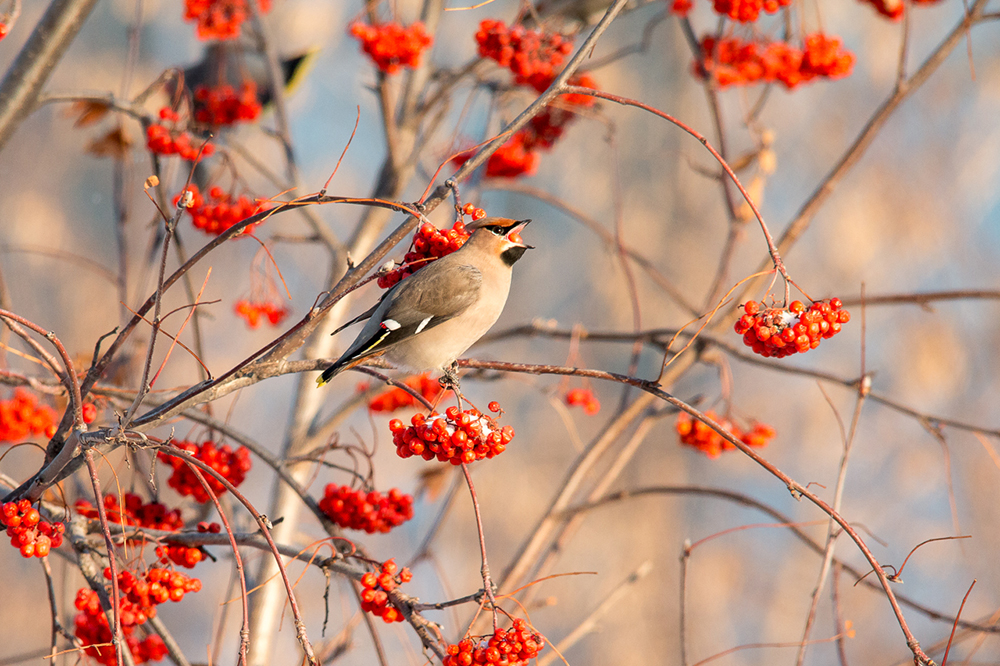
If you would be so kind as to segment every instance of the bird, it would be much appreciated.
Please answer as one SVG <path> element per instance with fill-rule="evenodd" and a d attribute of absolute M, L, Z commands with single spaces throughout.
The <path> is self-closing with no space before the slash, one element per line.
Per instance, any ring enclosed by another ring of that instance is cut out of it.
<path fill-rule="evenodd" d="M 389 289 L 373 307 L 337 329 L 334 334 L 353 324 L 368 320 L 358 336 L 337 361 L 325 369 L 317 381 L 317 386 L 323 386 L 339 373 L 376 356 L 383 356 L 395 365 L 416 371 L 441 369 L 443 385 L 458 386 L 456 359 L 488 331 L 500 316 L 508 297 L 513 266 L 531 246 L 521 240 L 520 233 L 531 220 L 515 220 L 498 217 L 486 217 L 465 226 L 472 234 L 461 248 L 430 263 Z"/>

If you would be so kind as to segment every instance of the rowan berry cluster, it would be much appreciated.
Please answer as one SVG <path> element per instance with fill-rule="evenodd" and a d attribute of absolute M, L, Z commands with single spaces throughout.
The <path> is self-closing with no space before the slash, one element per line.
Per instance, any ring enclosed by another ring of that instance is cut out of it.
<path fill-rule="evenodd" d="M 235 313 L 246 321 L 249 328 L 254 329 L 265 320 L 273 326 L 279 325 L 290 313 L 290 309 L 279 303 L 266 301 L 258 301 L 247 299 L 241 299 L 235 303 L 234 308 Z"/>
<path fill-rule="evenodd" d="M 168 509 L 164 504 L 157 502 L 144 503 L 141 497 L 133 493 L 126 493 L 124 497 L 124 506 L 120 506 L 115 495 L 108 494 L 102 498 L 108 523 L 113 524 L 144 527 L 165 531 L 177 531 L 185 527 L 179 509 Z M 156 548 L 156 554 L 164 562 L 171 561 L 184 567 L 191 568 L 204 559 L 204 552 L 198 548 L 167 542 Z M 80 515 L 92 519 L 99 518 L 98 509 L 87 500 L 80 499 L 75 502 L 75 509 Z"/>
<path fill-rule="evenodd" d="M 813 302 L 807 310 L 802 301 L 792 301 L 787 308 L 765 307 L 763 303 L 751 301 L 743 305 L 744 315 L 734 324 L 735 331 L 743 336 L 744 343 L 756 353 L 766 357 L 780 358 L 796 353 L 802 353 L 818 347 L 822 339 L 832 337 L 841 331 L 842 325 L 850 321 L 850 313 L 843 309 L 840 298 Z"/>
<path fill-rule="evenodd" d="M 417 401 L 409 392 L 397 387 L 392 387 L 371 399 L 368 405 L 369 410 L 375 412 L 393 412 L 397 410 L 417 406 Z M 416 391 L 428 402 L 434 402 L 443 389 L 439 382 L 429 377 L 428 372 L 405 379 L 402 383 Z M 359 389 L 363 391 L 368 389 L 368 384 L 360 384 Z"/>
<path fill-rule="evenodd" d="M 704 36 L 701 41 L 702 58 L 694 64 L 695 75 L 703 78 L 712 77 L 721 89 L 733 85 L 751 85 L 763 82 L 782 82 L 789 90 L 818 78 L 838 79 L 849 75 L 853 69 L 854 55 L 843 48 L 839 37 L 828 37 L 820 32 L 804 37 L 804 48 L 799 48 L 786 42 L 744 41 L 737 37 L 728 37 L 717 40 L 711 36 Z"/>
<path fill-rule="evenodd" d="M 177 112 L 168 107 L 160 108 L 159 114 L 162 124 L 151 124 L 146 128 L 147 140 L 147 146 L 151 152 L 162 155 L 179 155 L 183 160 L 193 161 L 197 159 L 200 149 L 202 157 L 208 157 L 214 153 L 214 146 L 210 143 L 205 144 L 203 148 L 197 144 L 190 133 L 179 128 L 180 117 Z"/>
<path fill-rule="evenodd" d="M 80 611 L 74 619 L 74 634 L 82 643 L 85 654 L 104 666 L 113 666 L 117 663 L 115 651 L 110 645 L 112 637 L 107 618 L 101 607 L 97 593 L 84 587 L 78 591 L 75 603 L 76 608 Z M 142 640 L 133 635 L 137 626 L 123 624 L 122 629 L 128 647 L 136 664 L 162 660 L 167 654 L 167 648 L 159 635 L 151 634 Z"/>
<path fill-rule="evenodd" d="M 0 525 L 6 526 L 6 532 L 11 540 L 11 545 L 19 550 L 24 558 L 48 556 L 51 548 L 57 548 L 62 544 L 65 527 L 63 523 L 50 523 L 42 521 L 40 512 L 26 498 L 15 502 L 7 502 L 0 506 Z"/>
<path fill-rule="evenodd" d="M 783 7 L 791 5 L 791 0 L 713 0 L 714 11 L 720 15 L 726 16 L 735 21 L 747 23 L 756 21 L 762 11 L 768 14 L 773 14 L 777 12 Z"/>
<path fill-rule="evenodd" d="M 515 77 L 515 82 L 520 85 L 528 85 L 541 92 L 548 88 L 566 57 L 572 50 L 572 42 L 557 33 L 548 33 L 526 29 L 521 25 L 509 27 L 502 21 L 494 19 L 487 19 L 482 21 L 475 37 L 479 47 L 479 56 L 495 60 L 500 66 L 509 68 Z"/>
<path fill-rule="evenodd" d="M 516 132 L 499 148 L 489 158 L 486 165 L 485 177 L 506 178 L 514 178 L 524 175 L 533 175 L 537 170 L 541 158 L 537 151 L 551 149 L 559 138 L 564 134 L 566 127 L 578 116 L 572 110 L 558 106 L 548 105 L 524 127 Z M 595 100 L 592 96 L 581 94 L 563 94 L 558 98 L 562 104 L 574 107 L 586 107 L 593 106 Z M 568 84 L 596 89 L 598 85 L 587 72 L 576 75 L 569 80 Z M 453 158 L 452 162 L 460 166 L 472 157 L 472 151 L 467 151 Z"/>
<path fill-rule="evenodd" d="M 499 628 L 487 639 L 483 639 L 477 642 L 470 638 L 464 639 L 457 644 L 449 645 L 447 649 L 448 656 L 443 660 L 443 666 L 464 666 L 494 664 L 498 666 L 525 666 L 529 660 L 534 659 L 545 646 L 545 641 L 543 637 L 531 631 L 525 621 L 519 618 L 514 620 L 512 628 L 507 630 Z"/>
<path fill-rule="evenodd" d="M 393 488 L 385 496 L 376 490 L 366 492 L 344 485 L 328 484 L 325 489 L 324 496 L 319 503 L 320 510 L 339 526 L 345 528 L 364 531 L 370 534 L 377 533 L 388 533 L 391 529 L 413 518 L 413 497 Z"/>
<path fill-rule="evenodd" d="M 211 87 L 202 85 L 195 88 L 193 93 L 194 105 L 194 119 L 199 123 L 215 127 L 232 125 L 238 122 L 251 122 L 257 119 L 262 110 L 256 84 L 248 79 L 241 84 L 238 92 L 230 85 Z"/>
<path fill-rule="evenodd" d="M 214 186 L 209 190 L 207 201 L 202 195 L 196 185 L 192 183 L 185 188 L 192 193 L 191 205 L 186 208 L 192 219 L 193 226 L 210 235 L 219 235 L 244 219 L 266 209 L 267 207 L 242 195 L 235 199 L 220 187 Z M 257 225 L 252 224 L 245 227 L 241 233 L 250 235 Z M 181 194 L 174 198 L 174 205 L 178 204 Z"/>
<path fill-rule="evenodd" d="M 45 404 L 39 404 L 35 395 L 26 389 L 15 389 L 14 396 L 7 400 L 0 401 L 0 443 L 7 442 L 11 443 L 18 442 L 31 436 L 43 436 L 50 439 L 55 433 L 56 429 L 56 411 Z"/>
<path fill-rule="evenodd" d="M 381 565 L 380 573 L 371 572 L 365 573 L 361 580 L 362 588 L 360 595 L 362 610 L 382 618 L 386 623 L 401 622 L 404 618 L 398 609 L 390 603 L 388 593 L 397 588 L 399 584 L 408 582 L 412 579 L 412 575 L 408 568 L 399 569 L 392 558 Z"/>
<path fill-rule="evenodd" d="M 364 51 L 381 71 L 390 74 L 396 73 L 403 67 L 416 68 L 419 64 L 421 55 L 432 43 L 432 38 L 427 33 L 423 23 L 417 22 L 407 27 L 395 22 L 383 23 L 376 26 L 358 22 L 350 24 L 350 34 L 360 41 Z"/>
<path fill-rule="evenodd" d="M 184 21 L 197 21 L 197 37 L 202 40 L 229 40 L 239 38 L 242 24 L 250 15 L 246 0 L 185 0 Z M 271 0 L 258 0 L 258 8 L 260 12 L 265 13 L 269 12 L 271 7 Z"/>
<path fill-rule="evenodd" d="M 565 401 L 568 406 L 581 406 L 587 415 L 596 415 L 600 410 L 600 403 L 592 389 L 576 388 L 569 390 L 565 396 Z"/>
<path fill-rule="evenodd" d="M 389 426 L 398 455 L 403 459 L 418 455 L 428 461 L 433 459 L 458 465 L 496 456 L 503 452 L 516 434 L 511 426 L 498 427 L 496 419 L 482 415 L 475 407 L 462 411 L 453 406 L 448 408 L 444 416 L 434 411 L 428 416 L 418 413 L 411 418 L 411 425 L 407 427 L 398 418 L 390 421 Z M 498 412 L 502 411 L 497 403 L 490 403 Z"/>
<path fill-rule="evenodd" d="M 228 444 L 218 447 L 211 441 L 205 441 L 201 445 L 188 441 L 175 441 L 175 447 L 188 452 L 195 458 L 208 465 L 235 486 L 239 486 L 244 480 L 251 467 L 251 461 L 248 448 L 241 446 L 234 451 Z M 196 502 L 205 503 L 211 499 L 194 473 L 181 458 L 161 451 L 158 458 L 174 470 L 168 481 L 168 485 L 184 496 L 192 496 Z M 199 470 L 216 496 L 220 495 L 226 491 L 225 487 L 211 475 Z"/>
<path fill-rule="evenodd" d="M 416 232 L 409 251 L 405 255 L 402 265 L 380 276 L 377 281 L 379 287 L 386 289 L 391 287 L 418 270 L 428 263 L 457 250 L 463 245 L 470 235 L 465 229 L 464 223 L 459 219 L 449 231 L 441 231 L 429 223 L 424 223 Z"/>
<path fill-rule="evenodd" d="M 199 592 L 202 586 L 200 579 L 190 577 L 180 572 L 158 567 L 151 567 L 143 574 L 139 576 L 127 569 L 117 573 L 118 590 L 122 595 L 119 600 L 121 625 L 140 625 L 156 615 L 156 606 L 167 601 L 180 602 L 188 592 Z M 109 580 L 113 577 L 110 567 L 105 567 L 103 576 Z"/>
<path fill-rule="evenodd" d="M 735 450 L 735 446 L 703 422 L 694 419 L 685 412 L 680 412 L 676 424 L 676 429 L 680 437 L 681 444 L 695 448 L 703 452 L 711 459 L 716 459 L 723 451 Z M 756 448 L 766 446 L 776 433 L 771 426 L 762 423 L 754 422 L 749 431 L 744 431 L 729 419 L 722 417 L 710 410 L 706 412 L 707 416 L 718 423 L 742 442 L 748 446 Z"/>

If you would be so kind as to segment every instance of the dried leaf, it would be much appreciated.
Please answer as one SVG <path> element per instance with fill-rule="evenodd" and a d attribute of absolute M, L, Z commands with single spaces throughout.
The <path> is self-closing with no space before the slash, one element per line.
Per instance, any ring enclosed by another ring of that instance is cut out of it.
<path fill-rule="evenodd" d="M 86 152 L 98 158 L 109 157 L 116 159 L 123 159 L 132 145 L 132 141 L 122 127 L 118 126 L 107 133 L 102 137 L 91 141 L 86 148 Z"/>
<path fill-rule="evenodd" d="M 69 115 L 78 117 L 73 126 L 79 128 L 95 124 L 99 121 L 107 114 L 110 109 L 109 105 L 104 102 L 89 100 L 75 102 L 70 108 Z"/>

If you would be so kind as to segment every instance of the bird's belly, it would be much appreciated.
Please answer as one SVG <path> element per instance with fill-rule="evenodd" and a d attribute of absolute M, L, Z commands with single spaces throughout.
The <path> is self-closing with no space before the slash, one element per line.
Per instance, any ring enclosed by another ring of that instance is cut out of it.
<path fill-rule="evenodd" d="M 463 317 L 450 320 L 417 335 L 390 348 L 385 355 L 386 359 L 397 365 L 419 371 L 445 368 L 460 356 L 494 325 L 500 313 L 498 308 L 495 312 L 484 311 L 471 317 Z"/>

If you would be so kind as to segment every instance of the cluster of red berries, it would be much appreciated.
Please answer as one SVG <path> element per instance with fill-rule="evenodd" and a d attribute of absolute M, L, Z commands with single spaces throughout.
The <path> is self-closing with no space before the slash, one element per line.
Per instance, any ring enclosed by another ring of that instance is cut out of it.
<path fill-rule="evenodd" d="M 180 120 L 179 113 L 168 107 L 160 108 L 159 115 L 164 124 L 150 124 L 147 128 L 147 146 L 151 152 L 162 155 L 179 155 L 183 160 L 193 161 L 197 159 L 200 150 L 203 157 L 208 157 L 214 153 L 214 144 L 208 143 L 202 148 L 187 131 L 180 130 L 177 126 Z M 173 127 L 167 127 L 168 122 Z"/>
<path fill-rule="evenodd" d="M 681 444 L 695 448 L 703 452 L 711 459 L 716 459 L 723 451 L 735 450 L 735 446 L 725 439 L 717 432 L 704 423 L 694 419 L 684 411 L 677 416 L 676 429 L 680 437 Z M 731 421 L 722 417 L 710 410 L 706 412 L 706 416 L 717 422 L 738 439 L 748 446 L 756 448 L 764 447 L 775 435 L 774 429 L 770 426 L 762 423 L 754 422 L 749 431 L 744 431 Z"/>
<path fill-rule="evenodd" d="M 789 90 L 818 78 L 838 79 L 849 75 L 853 69 L 854 55 L 843 48 L 840 38 L 827 36 L 821 33 L 805 36 L 802 49 L 785 42 L 744 41 L 737 37 L 730 37 L 717 40 L 711 36 L 704 36 L 701 42 L 702 58 L 694 64 L 695 74 L 701 78 L 712 77 L 721 88 L 733 85 L 750 85 L 762 82 L 782 82 Z"/>
<path fill-rule="evenodd" d="M 191 205 L 186 208 L 192 219 L 193 226 L 210 235 L 219 235 L 244 219 L 266 209 L 266 206 L 241 195 L 235 199 L 220 187 L 214 186 L 209 190 L 207 201 L 202 195 L 196 185 L 192 183 L 185 188 L 192 194 Z M 251 234 L 257 225 L 251 224 L 244 228 L 242 234 Z M 181 194 L 174 198 L 174 206 L 180 201 Z"/>
<path fill-rule="evenodd" d="M 528 85 L 541 92 L 548 88 L 567 55 L 572 51 L 572 42 L 557 33 L 547 33 L 529 30 L 520 25 L 509 27 L 502 21 L 493 19 L 482 20 L 475 38 L 479 46 L 478 51 L 481 57 L 493 59 L 501 66 L 510 69 L 515 76 L 515 82 L 519 85 Z"/>
<path fill-rule="evenodd" d="M 734 326 L 736 332 L 743 335 L 744 343 L 756 353 L 766 357 L 780 358 L 796 353 L 803 353 L 819 346 L 821 339 L 832 337 L 840 332 L 842 325 L 850 321 L 850 313 L 843 309 L 839 297 L 828 300 L 814 301 L 807 310 L 802 301 L 792 301 L 787 308 L 765 307 L 763 303 L 751 301 L 743 305 L 744 313 Z"/>
<path fill-rule="evenodd" d="M 575 388 L 569 390 L 565 396 L 565 401 L 568 406 L 581 406 L 587 415 L 596 415 L 601 409 L 600 403 L 592 389 Z"/>
<path fill-rule="evenodd" d="M 392 387 L 371 399 L 368 405 L 369 410 L 376 412 L 392 412 L 400 409 L 413 407 L 417 405 L 417 401 L 409 392 L 397 387 Z M 427 372 L 419 375 L 407 378 L 402 383 L 413 389 L 429 402 L 433 402 L 443 390 L 441 383 L 431 378 Z M 363 384 L 358 386 L 362 390 L 367 390 L 367 384 Z"/>
<path fill-rule="evenodd" d="M 566 128 L 577 116 L 573 111 L 559 106 L 549 105 L 532 119 L 526 126 L 516 132 L 487 159 L 485 176 L 492 178 L 514 178 L 524 175 L 533 175 L 537 170 L 540 160 L 538 149 L 549 150 L 563 134 Z M 594 105 L 594 97 L 582 94 L 563 94 L 559 99 L 563 104 L 579 107 L 588 107 Z M 568 84 L 595 89 L 598 85 L 588 73 L 581 73 L 571 78 Z M 452 161 L 459 167 L 472 157 L 472 150 L 455 156 Z"/>
<path fill-rule="evenodd" d="M 413 497 L 393 488 L 385 496 L 377 491 L 364 492 L 345 485 L 328 484 L 325 489 L 324 496 L 319 503 L 320 510 L 339 526 L 345 528 L 364 531 L 370 534 L 377 533 L 388 533 L 391 529 L 413 518 Z"/>
<path fill-rule="evenodd" d="M 242 24 L 249 16 L 249 11 L 246 0 L 185 0 L 184 21 L 197 21 L 197 35 L 200 40 L 230 40 L 239 37 Z M 271 0 L 258 0 L 258 9 L 263 13 L 269 12 L 271 7 Z"/>
<path fill-rule="evenodd" d="M 118 573 L 117 578 L 119 591 L 122 595 L 119 601 L 121 625 L 139 625 L 157 614 L 155 606 L 169 601 L 180 602 L 188 592 L 199 592 L 202 586 L 200 580 L 176 571 L 158 567 L 152 567 L 139 577 L 128 569 Z M 111 568 L 107 566 L 104 570 L 104 577 L 110 580 L 112 576 Z"/>
<path fill-rule="evenodd" d="M 42 521 L 40 512 L 26 498 L 15 502 L 9 502 L 0 506 L 0 525 L 6 526 L 6 532 L 11 540 L 11 545 L 18 549 L 24 558 L 48 556 L 51 548 L 57 548 L 62 544 L 65 527 L 63 523 L 50 523 Z"/>
<path fill-rule="evenodd" d="M 176 531 L 182 529 L 184 525 L 179 509 L 168 509 L 164 504 L 157 502 L 144 503 L 141 497 L 133 493 L 126 493 L 124 497 L 124 506 L 120 506 L 115 495 L 104 495 L 103 502 L 108 522 L 114 524 L 145 527 L 165 531 Z M 164 562 L 170 561 L 190 569 L 204 559 L 204 552 L 198 548 L 167 542 L 156 548 L 156 554 Z M 99 518 L 98 509 L 87 500 L 80 499 L 75 502 L 75 509 L 80 515 L 92 519 Z M 208 528 L 199 531 L 212 531 Z M 213 523 L 217 530 L 219 525 Z"/>
<path fill-rule="evenodd" d="M 94 659 L 103 666 L 115 666 L 117 662 L 115 651 L 110 645 L 112 637 L 107 618 L 102 609 L 97 593 L 87 588 L 79 589 L 74 605 L 80 612 L 74 619 L 75 635 L 83 645 L 84 653 Z M 128 647 L 136 664 L 162 660 L 169 653 L 160 635 L 152 634 L 140 641 L 134 634 L 136 626 L 123 624 L 122 629 Z"/>
<path fill-rule="evenodd" d="M 417 22 L 407 27 L 395 22 L 373 25 L 357 22 L 350 25 L 350 34 L 361 42 L 363 51 L 368 54 L 378 68 L 385 73 L 392 74 L 397 72 L 403 67 L 416 68 L 419 64 L 421 54 L 433 43 L 422 22 Z"/>
<path fill-rule="evenodd" d="M 273 326 L 278 326 L 290 313 L 290 309 L 279 303 L 264 301 L 257 301 L 246 299 L 241 299 L 235 303 L 234 310 L 236 314 L 245 320 L 250 328 L 254 329 L 266 319 Z"/>
<path fill-rule="evenodd" d="M 475 407 L 462 411 L 453 406 L 447 409 L 444 416 L 434 411 L 428 416 L 418 413 L 411 418 L 411 426 L 405 426 L 398 418 L 390 421 L 389 426 L 398 455 L 403 459 L 418 455 L 428 461 L 433 459 L 458 465 L 496 456 L 503 452 L 516 434 L 511 426 L 498 427 L 495 419 L 482 415 Z M 501 412 L 498 403 L 490 402 L 491 411 Z"/>
<path fill-rule="evenodd" d="M 361 578 L 362 590 L 360 594 L 362 610 L 382 618 L 386 623 L 401 622 L 404 618 L 401 612 L 389 602 L 388 593 L 397 588 L 399 584 L 408 582 L 412 579 L 412 575 L 408 568 L 399 569 L 392 558 L 381 565 L 380 573 L 368 572 Z"/>
<path fill-rule="evenodd" d="M 234 451 L 228 444 L 218 447 L 211 441 L 205 441 L 201 445 L 187 441 L 175 441 L 174 446 L 191 454 L 196 458 L 209 466 L 225 478 L 234 486 L 239 486 L 244 480 L 251 467 L 251 461 L 248 448 L 241 446 Z M 158 457 L 174 470 L 167 483 L 183 496 L 192 496 L 198 503 L 206 503 L 211 499 L 194 473 L 181 458 L 161 451 Z M 226 491 L 225 487 L 212 476 L 199 470 L 216 496 L 220 495 Z"/>
<path fill-rule="evenodd" d="M 231 85 L 223 85 L 218 87 L 198 86 L 194 89 L 194 119 L 199 123 L 216 127 L 231 125 L 238 122 L 251 122 L 257 119 L 262 109 L 259 99 L 256 84 L 252 81 L 245 81 L 241 84 L 238 93 Z"/>
<path fill-rule="evenodd" d="M 13 397 L 7 400 L 0 401 L 0 443 L 7 442 L 17 442 L 34 435 L 50 438 L 56 433 L 56 413 L 54 409 L 44 404 L 39 404 L 35 395 L 27 390 L 19 388 L 15 390 Z"/>
<path fill-rule="evenodd" d="M 429 223 L 424 223 L 416 232 L 409 251 L 405 255 L 402 265 L 380 276 L 377 281 L 379 287 L 386 289 L 391 287 L 418 270 L 428 263 L 457 250 L 463 245 L 470 235 L 465 229 L 464 223 L 459 219 L 449 231 L 441 231 Z"/>
<path fill-rule="evenodd" d="M 726 16 L 735 21 L 747 23 L 756 21 L 762 11 L 768 14 L 775 14 L 783 7 L 791 5 L 791 0 L 713 0 L 714 11 L 720 15 Z"/>
<path fill-rule="evenodd" d="M 529 660 L 534 659 L 545 646 L 545 640 L 541 635 L 532 632 L 525 621 L 519 618 L 514 620 L 512 628 L 507 630 L 499 628 L 488 638 L 477 642 L 470 638 L 464 639 L 457 644 L 449 645 L 447 649 L 448 656 L 443 660 L 443 666 L 464 666 L 494 664 L 498 666 L 525 666 Z"/>

